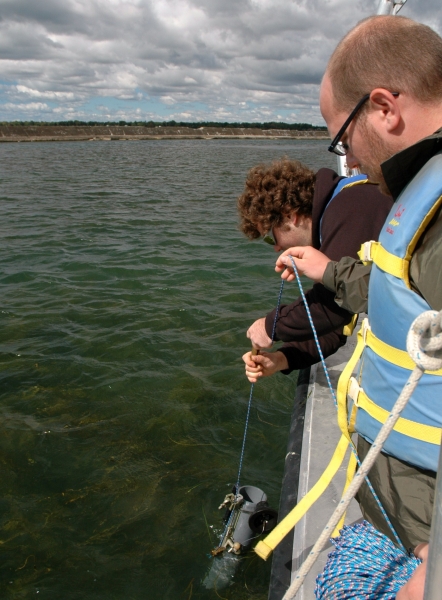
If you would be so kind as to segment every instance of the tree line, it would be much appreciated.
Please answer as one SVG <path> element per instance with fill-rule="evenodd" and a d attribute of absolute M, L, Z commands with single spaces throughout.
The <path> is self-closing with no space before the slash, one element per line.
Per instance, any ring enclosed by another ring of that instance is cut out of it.
<path fill-rule="evenodd" d="M 196 122 L 176 122 L 175 120 L 159 122 L 149 121 L 82 121 L 78 120 L 58 121 L 34 121 L 20 121 L 0 122 L 0 126 L 62 126 L 66 127 L 73 126 L 139 126 L 152 128 L 157 127 L 186 127 L 196 129 L 207 127 L 226 128 L 253 128 L 265 130 L 274 129 L 282 129 L 300 131 L 315 130 L 322 131 L 326 131 L 326 126 L 317 126 L 305 123 L 263 122 L 265 123 L 235 122 L 231 123 L 227 122 L 204 121 Z"/>

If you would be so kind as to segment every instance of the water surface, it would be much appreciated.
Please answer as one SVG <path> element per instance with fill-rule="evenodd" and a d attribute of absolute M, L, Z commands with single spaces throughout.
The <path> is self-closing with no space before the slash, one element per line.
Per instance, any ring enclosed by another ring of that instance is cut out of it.
<path fill-rule="evenodd" d="M 336 164 L 323 141 L 168 140 L 158 141 L 0 144 L 0 183 L 2 243 L 0 365 L 0 498 L 1 598 L 26 599 L 150 600 L 267 598 L 270 565 L 250 553 L 229 589 L 209 591 L 200 586 L 222 526 L 217 508 L 236 479 L 249 392 L 240 357 L 250 347 L 244 333 L 252 321 L 275 307 L 280 280 L 273 270 L 275 255 L 266 244 L 249 242 L 238 230 L 235 202 L 250 166 L 286 155 L 316 168 Z M 256 384 L 241 482 L 262 487 L 277 509 L 296 376 L 279 375 Z M 287 285 L 283 299 L 290 302 L 298 293 L 294 285 Z"/>

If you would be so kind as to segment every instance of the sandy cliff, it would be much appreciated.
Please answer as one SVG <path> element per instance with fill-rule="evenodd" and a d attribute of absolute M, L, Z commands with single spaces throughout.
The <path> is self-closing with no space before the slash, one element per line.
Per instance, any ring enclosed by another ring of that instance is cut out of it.
<path fill-rule="evenodd" d="M 219 139 L 226 138 L 231 139 L 254 138 L 271 139 L 280 138 L 303 139 L 329 139 L 327 132 L 314 130 L 308 131 L 282 130 L 266 130 L 250 128 L 237 128 L 209 127 L 196 129 L 184 127 L 160 127 L 128 126 L 52 126 L 40 125 L 36 126 L 4 125 L 0 127 L 0 142 L 51 141 L 110 140 L 170 139 Z"/>

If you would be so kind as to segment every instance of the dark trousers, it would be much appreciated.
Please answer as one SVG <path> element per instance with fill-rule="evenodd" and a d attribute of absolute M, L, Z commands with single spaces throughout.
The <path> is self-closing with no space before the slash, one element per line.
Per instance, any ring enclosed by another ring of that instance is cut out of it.
<path fill-rule="evenodd" d="M 369 479 L 379 497 L 384 508 L 406 549 L 412 549 L 421 542 L 428 542 L 430 533 L 434 496 L 436 473 L 420 469 L 386 454 L 381 453 L 369 473 Z M 395 539 L 372 494 L 367 485 L 363 483 L 356 497 L 362 511 L 364 518 L 396 543 Z M 358 441 L 358 453 L 362 462 L 371 446 L 368 442 L 359 436 Z"/>

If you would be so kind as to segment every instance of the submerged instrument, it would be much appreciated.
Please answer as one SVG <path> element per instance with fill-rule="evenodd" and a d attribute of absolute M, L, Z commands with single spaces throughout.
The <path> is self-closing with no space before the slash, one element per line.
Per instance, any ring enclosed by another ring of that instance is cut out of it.
<path fill-rule="evenodd" d="M 232 583 L 232 578 L 239 563 L 240 557 L 246 553 L 253 541 L 257 539 L 262 533 L 268 533 L 277 525 L 277 511 L 269 507 L 266 494 L 257 486 L 241 486 L 236 494 L 236 485 L 231 492 L 225 496 L 224 501 L 220 504 L 219 509 L 225 509 L 224 519 L 225 527 L 219 546 L 210 552 L 214 558 L 208 573 L 202 584 L 209 589 L 215 588 L 220 589 Z"/>
<path fill-rule="evenodd" d="M 229 493 L 225 498 L 219 509 L 226 508 L 224 519 L 226 526 L 220 545 L 211 552 L 215 556 L 225 551 L 238 555 L 246 551 L 254 539 L 263 533 L 269 532 L 275 527 L 277 519 L 277 512 L 269 507 L 266 494 L 259 488 L 254 486 L 244 486 L 239 489 L 239 494 Z"/>

